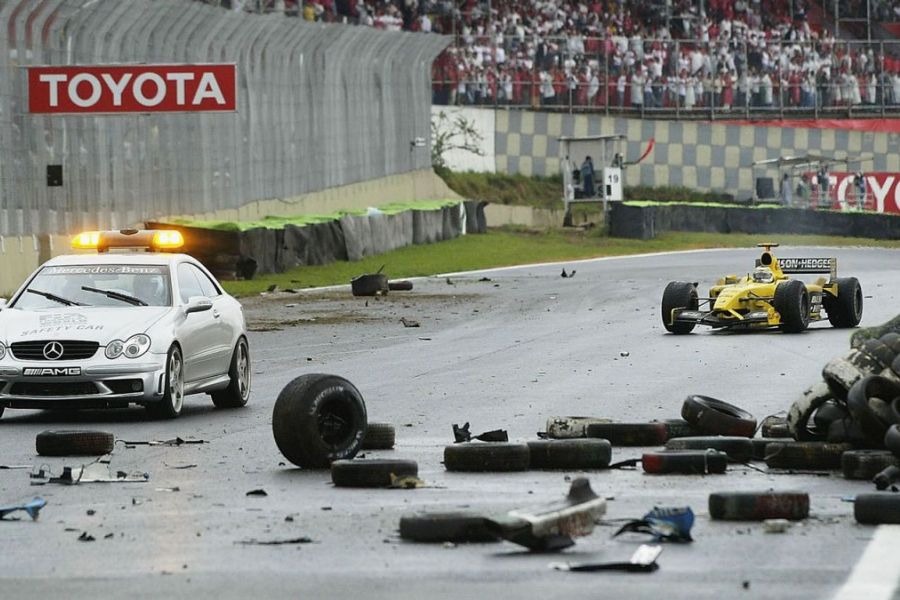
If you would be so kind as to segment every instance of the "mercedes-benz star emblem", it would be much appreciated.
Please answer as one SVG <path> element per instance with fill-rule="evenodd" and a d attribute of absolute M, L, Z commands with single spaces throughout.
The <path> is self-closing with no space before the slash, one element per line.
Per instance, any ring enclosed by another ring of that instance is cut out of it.
<path fill-rule="evenodd" d="M 64 350 L 63 346 L 59 341 L 53 341 L 46 344 L 43 348 L 43 356 L 48 360 L 56 360 L 62 357 Z"/>

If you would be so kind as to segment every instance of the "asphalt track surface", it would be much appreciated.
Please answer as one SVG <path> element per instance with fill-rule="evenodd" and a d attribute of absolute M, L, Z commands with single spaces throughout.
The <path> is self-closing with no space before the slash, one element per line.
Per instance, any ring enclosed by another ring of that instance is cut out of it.
<path fill-rule="evenodd" d="M 7 465 L 78 465 L 79 459 L 38 457 L 33 437 L 44 429 L 97 428 L 113 431 L 120 440 L 204 439 L 206 444 L 176 447 L 116 445 L 113 470 L 149 472 L 148 483 L 30 486 L 28 470 L 0 470 L 0 503 L 43 497 L 49 502 L 38 521 L 0 522 L 0 596 L 6 598 L 68 597 L 314 598 L 826 598 L 841 589 L 878 529 L 856 524 L 845 498 L 873 487 L 839 477 L 766 473 L 739 466 L 720 476 L 651 476 L 638 470 L 586 472 L 595 491 L 609 498 L 606 524 L 560 555 L 531 554 L 510 543 L 447 546 L 406 543 L 396 534 L 399 516 L 416 511 L 470 509 L 494 514 L 562 498 L 575 472 L 460 474 L 443 470 L 442 447 L 452 441 L 451 424 L 469 421 L 474 432 L 506 427 L 512 440 L 532 440 L 551 415 L 591 415 L 633 422 L 677 417 L 685 395 L 698 392 L 737 403 L 759 417 L 782 411 L 813 381 L 829 358 L 847 352 L 849 332 L 816 323 L 804 334 L 696 332 L 688 337 L 665 334 L 660 322 L 659 298 L 668 280 L 699 281 L 704 289 L 720 275 L 750 270 L 756 249 L 690 252 L 527 267 L 416 280 L 414 291 L 367 301 L 350 297 L 348 289 L 297 295 L 275 294 L 247 302 L 254 367 L 253 396 L 246 409 L 217 412 L 205 396 L 191 397 L 178 421 L 152 421 L 139 409 L 68 413 L 7 410 L 0 424 L 0 463 Z M 272 406 L 279 391 L 292 377 L 311 372 L 337 373 L 356 383 L 366 399 L 370 419 L 397 425 L 397 449 L 366 454 L 416 459 L 428 488 L 413 490 L 361 490 L 333 488 L 328 472 L 293 469 L 278 452 L 271 433 Z M 655 506 L 691 506 L 697 515 L 693 544 L 666 545 L 655 574 L 585 574 L 550 571 L 552 561 L 625 561 L 644 538 L 612 539 L 618 520 L 640 516 Z M 809 491 L 813 516 L 781 535 L 765 534 L 760 523 L 711 522 L 706 505 L 710 491 L 772 489 Z M 859 277 L 866 298 L 863 325 L 881 324 L 900 308 L 900 252 L 894 250 L 781 248 L 779 255 L 838 256 L 839 274 Z M 896 597 L 896 544 L 892 559 L 875 569 L 887 583 L 865 597 Z M 313 543 L 262 547 L 239 542 L 283 540 L 303 536 Z M 614 448 L 613 460 L 638 457 L 641 448 Z M 420 328 L 404 328 L 399 317 L 419 320 Z M 562 267 L 578 271 L 573 278 L 560 278 Z M 266 489 L 266 497 L 246 496 L 253 489 Z M 84 531 L 97 541 L 77 541 Z"/>

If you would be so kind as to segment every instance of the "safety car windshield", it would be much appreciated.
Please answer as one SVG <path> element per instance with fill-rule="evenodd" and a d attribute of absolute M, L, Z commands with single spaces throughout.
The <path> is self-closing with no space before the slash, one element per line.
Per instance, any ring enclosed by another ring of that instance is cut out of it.
<path fill-rule="evenodd" d="M 110 265 L 83 265 L 49 266 L 42 268 L 29 284 L 26 293 L 21 294 L 11 306 L 20 309 L 30 309 L 57 308 L 62 304 L 93 306 L 172 306 L 172 296 L 168 266 L 161 265 Z"/>

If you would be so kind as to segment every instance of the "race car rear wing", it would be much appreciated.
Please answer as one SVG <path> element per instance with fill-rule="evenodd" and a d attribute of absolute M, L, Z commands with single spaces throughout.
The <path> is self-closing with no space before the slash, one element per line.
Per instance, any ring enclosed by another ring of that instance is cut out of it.
<path fill-rule="evenodd" d="M 786 274 L 829 274 L 832 280 L 837 276 L 837 259 L 833 257 L 829 258 L 807 258 L 777 258 L 778 265 L 782 272 Z"/>

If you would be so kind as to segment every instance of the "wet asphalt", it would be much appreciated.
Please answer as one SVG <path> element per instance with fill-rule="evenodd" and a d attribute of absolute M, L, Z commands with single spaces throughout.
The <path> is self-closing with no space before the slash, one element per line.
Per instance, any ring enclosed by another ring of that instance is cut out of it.
<path fill-rule="evenodd" d="M 443 446 L 452 442 L 451 424 L 470 422 L 472 431 L 506 428 L 512 440 L 533 440 L 551 415 L 588 415 L 634 422 L 678 417 L 684 396 L 699 392 L 738 404 L 760 418 L 783 411 L 818 376 L 826 360 L 848 351 L 849 332 L 814 323 L 805 334 L 711 332 L 698 329 L 691 336 L 666 335 L 660 321 L 659 299 L 668 280 L 698 281 L 705 289 L 721 275 L 751 270 L 756 249 L 704 251 L 536 266 L 416 280 L 414 290 L 376 299 L 351 298 L 348 288 L 325 292 L 277 293 L 246 300 L 254 374 L 252 399 L 245 409 L 216 411 L 206 396 L 189 397 L 183 416 L 174 421 L 152 421 L 139 409 L 72 412 L 7 410 L 0 422 L 0 465 L 61 468 L 81 459 L 37 457 L 33 437 L 43 429 L 104 429 L 118 436 L 112 469 L 149 474 L 148 482 L 33 486 L 26 469 L 0 469 L 0 504 L 43 496 L 48 502 L 38 521 L 0 522 L 0 594 L 3 598 L 186 597 L 199 598 L 294 597 L 351 598 L 631 598 L 823 598 L 839 589 L 876 530 L 855 523 L 848 497 L 874 488 L 870 483 L 844 480 L 840 475 L 791 475 L 733 465 L 725 476 L 651 476 L 639 470 L 463 474 L 447 472 L 441 463 Z M 398 440 L 394 451 L 365 452 L 368 457 L 414 458 L 428 487 L 414 490 L 335 489 L 327 472 L 296 469 L 279 454 L 271 433 L 272 406 L 281 388 L 295 376 L 316 371 L 348 377 L 364 395 L 370 420 L 395 424 Z M 562 498 L 576 476 L 588 476 L 594 490 L 608 499 L 607 523 L 560 555 L 531 554 L 512 544 L 424 545 L 400 541 L 396 528 L 401 515 L 418 511 L 467 509 L 492 514 Z M 691 506 L 697 516 L 691 544 L 665 545 L 655 574 L 566 573 L 549 570 L 551 561 L 625 561 L 645 538 L 611 538 L 622 519 L 639 517 L 654 506 Z M 900 252 L 889 249 L 781 249 L 780 256 L 838 256 L 839 275 L 859 277 L 865 296 L 864 326 L 880 324 L 900 310 Z M 713 522 L 708 518 L 707 497 L 712 491 L 771 489 L 808 491 L 813 516 L 782 534 L 765 534 L 760 523 Z M 177 437 L 206 441 L 198 445 L 129 447 L 120 441 L 165 440 Z M 613 460 L 639 457 L 641 448 L 613 448 Z M 303 538 L 311 543 L 262 546 L 248 542 Z M 404 327 L 399 318 L 418 320 L 420 327 Z M 95 541 L 78 541 L 86 531 Z M 247 496 L 260 488 L 267 496 Z M 563 267 L 575 277 L 561 278 Z"/>

